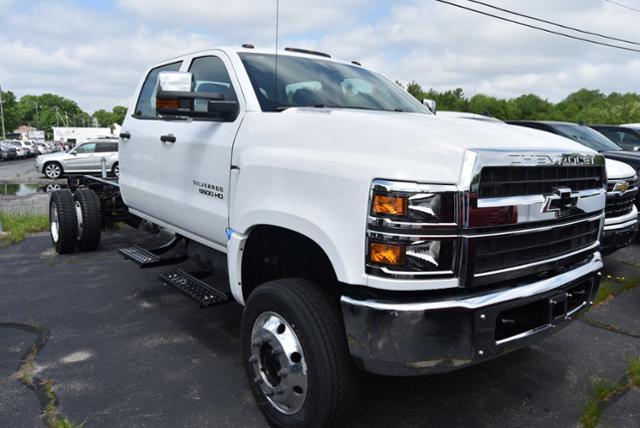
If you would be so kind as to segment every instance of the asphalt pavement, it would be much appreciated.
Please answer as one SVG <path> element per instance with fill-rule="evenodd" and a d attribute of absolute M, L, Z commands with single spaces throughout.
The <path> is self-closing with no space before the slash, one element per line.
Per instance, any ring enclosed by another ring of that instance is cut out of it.
<path fill-rule="evenodd" d="M 47 235 L 34 236 L 16 245 L 0 248 L 0 427 L 35 427 L 45 425 L 41 413 L 48 400 L 40 386 L 51 384 L 59 414 L 90 427 L 220 427 L 261 427 L 267 425 L 254 402 L 245 379 L 241 359 L 239 332 L 241 307 L 233 303 L 204 309 L 175 289 L 160 284 L 158 274 L 176 269 L 171 267 L 142 270 L 118 256 L 116 249 L 136 243 L 146 244 L 146 235 L 126 229 L 105 234 L 98 252 L 59 256 L 54 253 Z M 392 378 L 362 375 L 362 394 L 350 427 L 420 426 L 577 427 L 595 378 L 601 377 L 616 381 L 625 376 L 628 357 L 640 356 L 640 287 L 613 298 L 547 340 L 484 364 L 444 375 L 414 378 Z M 612 426 L 639 426 L 640 391 L 633 388 L 605 407 L 602 420 Z M 605 275 L 628 280 L 640 278 L 640 246 L 634 245 L 606 259 Z M 25 386 L 15 375 L 27 355 L 34 355 L 32 371 L 35 386 Z"/>

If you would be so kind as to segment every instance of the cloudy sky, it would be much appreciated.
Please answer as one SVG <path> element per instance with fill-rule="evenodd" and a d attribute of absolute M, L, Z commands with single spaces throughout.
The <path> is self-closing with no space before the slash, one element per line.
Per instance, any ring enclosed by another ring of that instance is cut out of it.
<path fill-rule="evenodd" d="M 433 0 L 397 1 L 371 0 L 280 0 L 280 45 L 323 50 L 343 59 L 357 60 L 403 82 L 416 80 L 426 88 L 448 89 L 461 86 L 469 96 L 480 92 L 501 97 L 510 97 L 532 92 L 556 102 L 572 91 L 584 87 L 606 91 L 640 91 L 640 54 L 593 45 L 547 34 L 471 13 Z M 144 69 L 155 62 L 190 51 L 222 45 L 238 46 L 247 41 L 261 47 L 274 48 L 275 0 L 68 0 L 52 1 L 0 0 L 0 86 L 19 95 L 53 92 L 76 100 L 84 110 L 91 112 L 118 104 L 128 105 L 128 100 Z M 484 0 L 488 3 L 564 24 L 640 43 L 640 13 L 602 0 Z M 640 10 L 640 0 L 616 0 L 620 3 Z M 450 1 L 486 11 L 492 10 L 464 0 Z"/>

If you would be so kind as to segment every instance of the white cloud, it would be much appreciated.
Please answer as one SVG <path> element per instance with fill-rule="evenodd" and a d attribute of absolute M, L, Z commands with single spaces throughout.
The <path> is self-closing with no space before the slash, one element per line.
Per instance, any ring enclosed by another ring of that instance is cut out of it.
<path fill-rule="evenodd" d="M 507 98 L 532 91 L 555 101 L 584 86 L 608 91 L 640 91 L 635 78 L 640 70 L 640 53 L 623 52 L 557 37 L 473 14 L 430 0 L 385 2 L 360 0 L 280 0 L 281 46 L 291 45 L 319 49 L 349 60 L 355 59 L 381 71 L 391 78 L 406 81 L 416 80 L 426 88 L 446 89 L 463 86 L 466 93 L 482 92 Z M 119 0 L 113 10 L 80 6 L 72 1 L 21 3 L 10 0 L 0 0 L 0 12 L 3 24 L 0 28 L 0 85 L 19 94 L 53 92 L 77 100 L 83 109 L 90 111 L 126 103 L 146 67 L 157 61 L 186 52 L 218 45 L 237 45 L 251 41 L 259 46 L 273 47 L 275 26 L 275 1 L 247 0 L 204 2 L 193 0 Z M 639 14 L 596 0 L 490 0 L 494 4 L 566 24 L 640 41 Z"/>

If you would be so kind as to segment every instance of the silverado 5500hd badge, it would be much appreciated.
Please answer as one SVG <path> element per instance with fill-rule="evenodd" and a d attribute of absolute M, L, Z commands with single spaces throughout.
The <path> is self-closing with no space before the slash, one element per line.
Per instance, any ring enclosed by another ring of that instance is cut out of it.
<path fill-rule="evenodd" d="M 193 185 L 197 188 L 199 193 L 207 196 L 214 197 L 220 199 L 224 199 L 224 193 L 223 195 L 224 190 L 222 186 L 221 186 L 193 179 Z"/>

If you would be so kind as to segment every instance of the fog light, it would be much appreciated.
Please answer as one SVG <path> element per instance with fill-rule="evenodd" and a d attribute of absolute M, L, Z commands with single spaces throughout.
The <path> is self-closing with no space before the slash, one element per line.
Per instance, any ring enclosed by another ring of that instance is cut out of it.
<path fill-rule="evenodd" d="M 404 254 L 404 246 L 387 244 L 372 242 L 370 246 L 369 256 L 372 263 L 397 266 L 403 264 Z"/>

